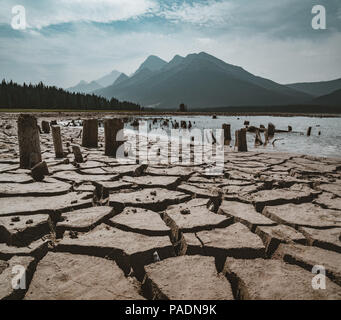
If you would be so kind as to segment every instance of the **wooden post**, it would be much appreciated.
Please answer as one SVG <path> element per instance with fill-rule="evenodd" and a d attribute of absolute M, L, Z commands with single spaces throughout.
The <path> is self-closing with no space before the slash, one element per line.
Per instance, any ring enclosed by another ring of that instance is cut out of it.
<path fill-rule="evenodd" d="M 237 131 L 238 139 L 238 152 L 246 152 L 248 151 L 247 144 L 247 140 L 246 135 L 247 131 L 246 129 L 242 129 Z"/>
<path fill-rule="evenodd" d="M 82 142 L 82 146 L 88 148 L 97 148 L 98 146 L 98 120 L 96 119 L 88 119 L 83 121 L 83 131 Z"/>
<path fill-rule="evenodd" d="M 269 142 L 269 139 L 268 130 L 266 129 L 264 133 L 265 140 L 264 144 L 265 148 L 268 144 Z"/>
<path fill-rule="evenodd" d="M 257 128 L 256 133 L 255 140 L 255 144 L 256 148 L 258 146 L 262 146 L 263 144 L 263 143 L 260 132 Z"/>
<path fill-rule="evenodd" d="M 235 148 L 238 147 L 238 131 L 240 130 L 236 130 L 235 133 Z"/>
<path fill-rule="evenodd" d="M 18 136 L 20 159 L 20 168 L 25 169 L 30 169 L 42 160 L 41 155 L 40 140 L 39 135 L 39 131 L 36 118 L 34 116 L 26 114 L 21 114 L 18 119 Z"/>
<path fill-rule="evenodd" d="M 268 137 L 274 137 L 275 135 L 275 125 L 274 125 L 271 123 L 269 123 L 268 126 Z"/>
<path fill-rule="evenodd" d="M 230 145 L 231 139 L 232 141 L 231 134 L 231 125 L 229 124 L 223 124 L 222 128 L 224 132 L 224 145 Z"/>
<path fill-rule="evenodd" d="M 60 126 L 52 126 L 52 133 L 54 146 L 56 158 L 63 158 L 64 156 L 62 141 L 61 134 L 61 130 Z"/>
<path fill-rule="evenodd" d="M 84 162 L 82 154 L 79 146 L 74 146 L 76 145 L 72 146 L 73 154 L 74 152 L 75 162 L 78 163 L 82 163 Z"/>
<path fill-rule="evenodd" d="M 114 156 L 115 158 L 118 148 L 125 142 L 121 141 L 117 141 L 117 135 L 119 131 L 124 129 L 124 124 L 122 120 L 120 119 L 105 119 L 104 122 L 105 145 L 105 155 L 108 156 Z"/>
<path fill-rule="evenodd" d="M 311 136 L 312 127 L 309 127 L 307 131 L 307 135 L 308 137 Z"/>
<path fill-rule="evenodd" d="M 43 133 L 48 134 L 50 133 L 50 127 L 49 122 L 45 121 L 42 121 L 41 125 Z"/>

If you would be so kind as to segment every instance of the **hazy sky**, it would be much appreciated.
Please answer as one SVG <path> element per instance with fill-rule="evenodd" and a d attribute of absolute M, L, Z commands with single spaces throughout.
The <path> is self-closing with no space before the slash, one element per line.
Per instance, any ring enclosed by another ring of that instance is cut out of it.
<path fill-rule="evenodd" d="M 167 0 L 0 0 L 0 77 L 20 82 L 42 82 L 68 88 L 81 80 L 92 81 L 116 69 L 129 74 L 136 70 L 148 55 L 155 54 L 168 61 L 176 54 L 184 55 L 204 51 L 232 64 L 241 66 L 252 73 L 283 83 L 326 80 L 341 78 L 341 0 L 177 0 L 173 1 Z M 327 30 L 312 30 L 311 23 L 313 16 L 311 12 L 313 6 L 319 4 L 324 5 L 327 12 Z M 19 4 L 26 8 L 27 30 L 13 30 L 11 26 L 12 7 Z"/>

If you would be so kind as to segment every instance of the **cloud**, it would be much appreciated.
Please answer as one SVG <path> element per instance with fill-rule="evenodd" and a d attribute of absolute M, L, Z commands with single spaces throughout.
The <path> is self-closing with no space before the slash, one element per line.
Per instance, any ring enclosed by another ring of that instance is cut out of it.
<path fill-rule="evenodd" d="M 138 17 L 158 9 L 158 3 L 154 0 L 43 0 L 38 0 L 34 1 L 30 0 L 22 0 L 21 3 L 26 9 L 28 27 L 40 29 L 51 25 L 67 23 L 84 22 L 97 22 L 108 23 L 114 21 L 122 21 Z M 6 4 L 0 16 L 0 22 L 7 22 L 11 14 L 11 8 L 16 4 L 17 0 L 6 0 Z"/>
<path fill-rule="evenodd" d="M 232 19 L 234 10 L 236 6 L 233 2 L 227 1 L 218 1 L 211 0 L 203 2 L 194 2 L 190 3 L 186 2 L 180 4 L 166 5 L 163 8 L 158 14 L 168 20 L 178 23 L 183 22 L 196 24 L 201 25 L 215 25 L 215 26 L 224 24 Z"/>
<path fill-rule="evenodd" d="M 205 51 L 220 58 L 229 63 L 241 66 L 251 72 L 283 83 L 290 82 L 326 80 L 339 77 L 341 73 L 341 42 L 340 21 L 337 16 L 341 9 L 334 0 L 329 0 L 326 5 L 328 30 L 315 31 L 311 27 L 311 9 L 313 5 L 313 0 L 283 0 L 279 1 L 265 0 L 173 0 L 54 0 L 20 0 L 27 10 L 27 19 L 31 27 L 23 32 L 10 29 L 11 4 L 17 4 L 17 0 L 4 0 L 0 14 L 0 77 L 17 81 L 35 82 L 42 81 L 64 87 L 70 87 L 81 80 L 92 81 L 116 69 L 128 73 L 133 73 L 148 55 L 155 54 L 166 60 L 171 60 L 176 53 L 184 56 L 190 53 Z"/>

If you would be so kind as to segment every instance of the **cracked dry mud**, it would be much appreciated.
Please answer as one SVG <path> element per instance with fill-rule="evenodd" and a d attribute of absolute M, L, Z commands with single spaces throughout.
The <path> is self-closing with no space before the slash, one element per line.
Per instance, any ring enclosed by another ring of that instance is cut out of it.
<path fill-rule="evenodd" d="M 284 154 L 255 152 L 238 153 L 225 149 L 224 173 L 219 176 L 205 175 L 205 169 L 210 165 L 120 165 L 117 160 L 104 155 L 103 132 L 99 132 L 99 149 L 81 148 L 85 163 L 73 165 L 73 153 L 68 153 L 65 159 L 55 159 L 51 134 L 40 134 L 43 161 L 47 163 L 50 175 L 41 182 L 34 182 L 28 170 L 19 169 L 16 127 L 14 120 L 3 118 L 3 124 L 12 124 L 12 129 L 0 129 L 0 299 L 186 299 L 193 300 L 214 299 L 218 300 L 251 299 L 341 299 L 341 160 Z M 12 268 L 19 264 L 26 268 L 26 290 L 13 290 L 12 285 Z M 314 265 L 324 266 L 327 274 L 326 290 L 313 290 L 312 285 Z M 80 145 L 79 128 L 65 127 L 62 131 L 65 152 L 67 143 Z"/>

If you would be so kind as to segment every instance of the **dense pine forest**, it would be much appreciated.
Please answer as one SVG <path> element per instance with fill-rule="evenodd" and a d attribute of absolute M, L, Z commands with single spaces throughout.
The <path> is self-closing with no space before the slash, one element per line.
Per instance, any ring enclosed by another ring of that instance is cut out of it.
<path fill-rule="evenodd" d="M 140 106 L 134 103 L 126 102 L 127 101 L 121 102 L 114 98 L 110 100 L 95 95 L 74 93 L 70 93 L 60 88 L 52 86 L 45 86 L 41 81 L 38 85 L 26 84 L 20 85 L 11 81 L 7 83 L 4 79 L 0 86 L 0 109 L 22 109 L 65 110 L 115 110 L 136 111 L 140 111 Z"/>

